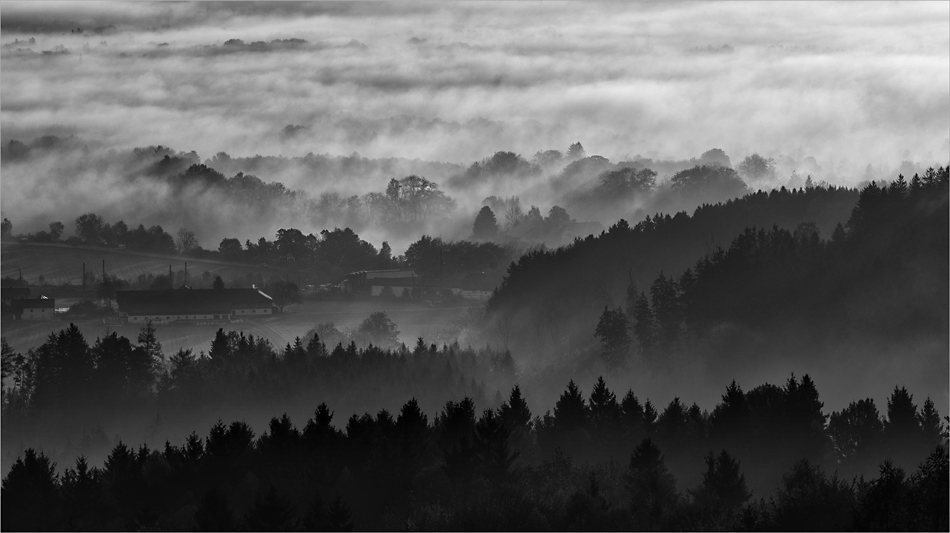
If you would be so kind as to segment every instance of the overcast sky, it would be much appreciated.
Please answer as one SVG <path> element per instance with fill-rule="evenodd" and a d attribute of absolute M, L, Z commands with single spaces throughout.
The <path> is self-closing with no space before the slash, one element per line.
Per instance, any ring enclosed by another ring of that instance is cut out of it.
<path fill-rule="evenodd" d="M 4 142 L 50 133 L 70 133 L 117 148 L 163 144 L 209 157 L 222 150 L 234 155 L 330 153 L 412 157 L 467 163 L 504 149 L 526 155 L 581 140 L 588 152 L 615 160 L 636 154 L 683 158 L 720 146 L 736 161 L 753 152 L 816 157 L 823 166 L 894 164 L 904 159 L 946 164 L 950 151 L 950 3 L 773 2 L 609 4 L 529 2 L 422 4 L 132 3 L 3 3 L 0 13 L 3 47 L 0 84 L 0 128 Z M 308 43 L 255 46 L 251 42 L 301 38 Z M 280 135 L 287 125 L 304 126 L 295 136 Z M 39 54 L 67 48 L 69 55 Z M 238 38 L 246 44 L 224 44 Z"/>

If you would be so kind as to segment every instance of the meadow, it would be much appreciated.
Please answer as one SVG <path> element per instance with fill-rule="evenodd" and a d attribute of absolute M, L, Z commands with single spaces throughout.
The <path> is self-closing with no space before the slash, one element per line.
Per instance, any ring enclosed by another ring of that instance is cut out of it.
<path fill-rule="evenodd" d="M 243 332 L 247 335 L 267 338 L 275 347 L 282 347 L 300 337 L 317 324 L 332 323 L 338 328 L 355 328 L 374 311 L 385 311 L 399 328 L 401 340 L 411 347 L 420 336 L 431 342 L 452 342 L 460 332 L 457 322 L 464 319 L 471 307 L 464 305 L 445 307 L 430 307 L 423 303 L 378 300 L 374 301 L 308 301 L 287 308 L 284 314 L 265 318 L 246 319 L 242 322 L 215 324 L 166 324 L 157 326 L 157 335 L 167 357 L 181 348 L 207 352 L 218 328 Z M 90 343 L 111 331 L 134 340 L 140 327 L 133 325 L 108 325 L 100 318 L 83 318 L 71 320 L 65 318 L 42 322 L 8 321 L 3 322 L 3 335 L 14 349 L 22 353 L 43 343 L 50 334 L 67 327 L 70 322 L 76 323 Z"/>
<path fill-rule="evenodd" d="M 283 269 L 243 264 L 106 248 L 85 246 L 80 247 L 63 244 L 17 243 L 4 243 L 0 249 L 2 256 L 0 267 L 2 277 L 17 277 L 21 275 L 31 285 L 39 284 L 41 275 L 46 284 L 80 286 L 82 282 L 83 263 L 87 271 L 101 280 L 103 260 L 108 274 L 131 281 L 142 275 L 158 275 L 167 274 L 170 266 L 175 273 L 184 269 L 186 261 L 190 277 L 201 276 L 207 271 L 211 276 L 218 275 L 225 279 L 244 277 L 248 274 L 260 274 L 266 278 L 287 274 L 294 278 L 295 273 L 286 273 Z"/>

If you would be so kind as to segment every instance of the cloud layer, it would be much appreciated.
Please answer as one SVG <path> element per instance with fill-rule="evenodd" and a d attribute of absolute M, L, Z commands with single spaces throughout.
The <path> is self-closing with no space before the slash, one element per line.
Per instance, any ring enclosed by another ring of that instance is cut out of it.
<path fill-rule="evenodd" d="M 581 139 L 590 152 L 612 157 L 654 151 L 663 156 L 689 157 L 716 145 L 733 154 L 801 150 L 822 159 L 899 159 L 905 149 L 918 158 L 946 159 L 950 97 L 950 33 L 947 4 L 770 3 L 641 5 L 511 4 L 416 5 L 364 4 L 4 4 L 4 43 L 36 37 L 36 44 L 3 49 L 2 118 L 3 138 L 63 125 L 114 145 L 167 144 L 209 155 L 218 151 L 298 155 L 308 151 L 413 157 L 466 163 L 504 148 L 528 153 Z M 305 46 L 252 48 L 250 42 L 305 38 Z M 13 53 L 17 47 L 51 51 L 60 44 L 72 54 L 39 56 Z M 279 133 L 289 123 L 309 128 L 289 143 Z M 230 39 L 242 39 L 244 47 L 223 44 Z M 74 23 L 83 34 L 67 33 Z"/>
<path fill-rule="evenodd" d="M 943 165 L 950 159 L 950 7 L 945 3 L 675 3 L 671 4 L 481 3 L 464 4 L 288 3 L 3 3 L 2 13 L 0 132 L 4 141 L 71 132 L 87 142 L 121 150 L 159 144 L 198 153 L 204 160 L 223 150 L 232 156 L 328 154 L 416 158 L 467 165 L 503 149 L 529 156 L 581 140 L 588 152 L 618 161 L 636 156 L 688 159 L 716 146 L 737 161 L 752 152 L 798 159 L 811 155 L 841 183 L 857 183 L 866 165 L 895 167 L 904 159 Z M 5 172 L 2 184 L 4 216 L 16 216 L 25 182 L 44 178 L 30 172 Z M 52 197 L 43 204 L 52 209 L 70 200 Z M 320 193 L 302 179 L 287 184 Z"/>

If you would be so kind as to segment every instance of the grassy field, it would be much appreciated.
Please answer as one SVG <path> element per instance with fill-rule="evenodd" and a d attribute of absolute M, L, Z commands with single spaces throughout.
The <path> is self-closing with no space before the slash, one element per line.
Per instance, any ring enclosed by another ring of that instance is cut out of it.
<path fill-rule="evenodd" d="M 455 338 L 450 331 L 454 322 L 464 317 L 471 308 L 464 305 L 448 307 L 430 307 L 421 303 L 378 300 L 380 301 L 328 301 L 308 302 L 288 307 L 284 314 L 225 325 L 204 325 L 182 324 L 157 325 L 157 334 L 167 356 L 181 348 L 208 351 L 216 330 L 220 327 L 267 338 L 279 348 L 301 336 L 318 323 L 332 322 L 339 328 L 356 328 L 362 320 L 375 311 L 385 311 L 398 326 L 401 340 L 411 346 L 419 336 L 434 342 L 449 342 Z M 11 321 L 2 323 L 2 334 L 13 348 L 22 353 L 43 343 L 50 334 L 68 326 L 69 320 L 56 320 L 43 322 Z M 139 330 L 138 325 L 106 326 L 101 319 L 81 319 L 75 321 L 90 344 L 103 334 L 114 331 L 135 341 Z"/>
<path fill-rule="evenodd" d="M 154 275 L 167 274 L 170 266 L 175 273 L 184 269 L 186 260 L 190 279 L 200 278 L 206 270 L 211 276 L 219 275 L 226 280 L 243 277 L 249 273 L 262 275 L 265 279 L 277 275 L 283 276 L 285 272 L 281 269 L 214 261 L 93 247 L 76 247 L 58 244 L 22 244 L 4 243 L 0 248 L 0 267 L 3 277 L 18 277 L 22 271 L 23 278 L 33 285 L 38 283 L 41 275 L 47 284 L 58 285 L 68 284 L 81 285 L 84 262 L 86 271 L 101 279 L 103 259 L 107 273 L 130 281 L 141 275 L 150 273 Z M 296 273 L 289 273 L 292 279 Z"/>

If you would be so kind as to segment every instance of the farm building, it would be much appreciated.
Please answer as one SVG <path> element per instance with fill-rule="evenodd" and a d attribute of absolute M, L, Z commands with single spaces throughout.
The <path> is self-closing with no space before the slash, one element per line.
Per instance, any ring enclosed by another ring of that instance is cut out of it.
<path fill-rule="evenodd" d="M 28 298 L 11 299 L 11 306 L 15 320 L 46 320 L 54 318 L 55 312 L 55 300 L 44 297 L 34 299 Z"/>
<path fill-rule="evenodd" d="M 368 294 L 372 296 L 380 296 L 384 291 L 384 287 L 390 287 L 397 296 L 402 296 L 405 290 L 416 285 L 420 280 L 415 271 L 403 270 L 376 270 L 372 271 L 361 271 L 348 274 L 342 282 L 341 287 L 342 292 L 347 293 Z"/>
<path fill-rule="evenodd" d="M 143 323 L 149 320 L 156 323 L 166 323 L 176 321 L 215 320 L 229 319 L 236 316 L 257 316 L 273 314 L 273 301 L 271 297 L 257 289 L 198 289 L 182 288 L 175 290 L 155 290 L 117 291 L 116 296 L 120 316 L 125 317 L 129 323 Z"/>
<path fill-rule="evenodd" d="M 469 275 L 461 279 L 443 279 L 421 278 L 411 271 L 393 271 L 375 271 L 355 272 L 348 275 L 341 284 L 342 292 L 367 295 L 374 297 L 421 297 L 434 293 L 448 293 L 466 298 L 478 300 L 488 300 L 493 290 L 501 281 L 500 277 L 481 273 Z"/>

